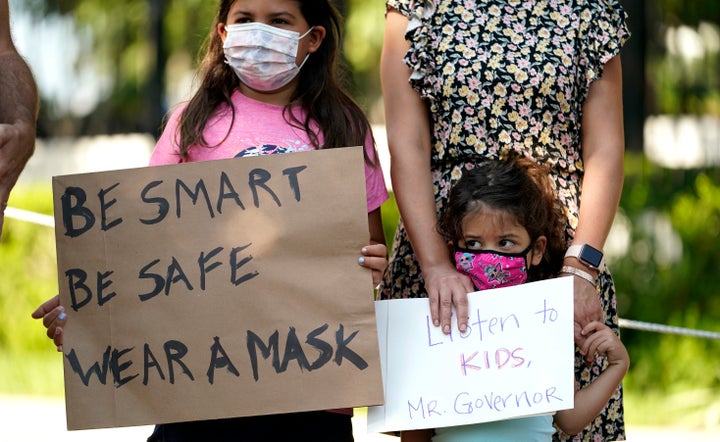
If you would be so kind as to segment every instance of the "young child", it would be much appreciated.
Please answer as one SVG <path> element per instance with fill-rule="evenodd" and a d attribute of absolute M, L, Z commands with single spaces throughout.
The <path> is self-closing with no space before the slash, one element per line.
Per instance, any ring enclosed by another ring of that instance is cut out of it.
<path fill-rule="evenodd" d="M 362 145 L 365 149 L 366 191 L 370 232 L 368 245 L 362 249 L 359 264 L 372 270 L 374 284 L 378 283 L 387 264 L 385 242 L 379 208 L 388 196 L 368 120 L 358 106 L 340 86 L 336 72 L 340 45 L 341 17 L 330 0 L 221 0 L 216 17 L 207 41 L 207 51 L 199 68 L 200 86 L 194 96 L 172 114 L 151 156 L 150 165 L 159 165 L 258 155 Z M 353 440 L 351 420 L 352 413 L 350 409 L 158 425 L 150 440 L 175 441 L 256 441 L 302 439 L 333 442 Z M 56 296 L 33 312 L 33 318 L 42 318 L 48 335 L 60 349 L 65 315 Z"/>
<path fill-rule="evenodd" d="M 448 204 L 440 220 L 438 229 L 450 246 L 458 269 L 470 277 L 478 290 L 502 287 L 554 277 L 560 272 L 565 248 L 562 217 L 563 213 L 555 201 L 546 170 L 533 161 L 520 157 L 507 160 L 481 163 L 473 169 L 466 171 L 451 191 Z M 570 435 L 577 433 L 599 414 L 625 375 L 629 366 L 629 355 L 619 339 L 604 323 L 592 322 L 581 331 L 586 338 L 581 347 L 581 353 L 607 357 L 607 367 L 593 383 L 575 393 L 575 409 L 558 411 L 554 416 L 547 415 L 462 426 L 402 432 L 402 442 L 424 441 L 443 442 L 490 441 L 550 441 L 556 429 Z M 575 283 L 587 283 L 580 279 Z"/>

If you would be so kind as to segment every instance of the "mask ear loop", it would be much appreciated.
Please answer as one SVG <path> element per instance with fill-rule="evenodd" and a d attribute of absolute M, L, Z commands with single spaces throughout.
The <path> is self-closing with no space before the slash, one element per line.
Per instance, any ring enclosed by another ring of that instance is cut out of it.
<path fill-rule="evenodd" d="M 297 67 L 298 71 L 300 71 L 308 59 L 309 59 L 310 53 L 308 53 L 304 59 L 300 66 Z"/>
<path fill-rule="evenodd" d="M 311 26 L 307 31 L 298 38 L 298 42 L 300 40 L 309 34 L 314 28 L 314 26 Z M 297 67 L 297 68 L 299 72 L 307 61 L 310 55 L 310 53 L 308 53 L 302 62 L 300 66 Z"/>
<path fill-rule="evenodd" d="M 526 268 L 528 272 L 532 266 L 532 259 L 534 256 L 534 246 L 538 239 L 536 238 L 537 239 L 531 241 L 529 245 L 525 250 L 524 256 Z M 533 256 L 529 260 L 527 254 L 529 253 L 532 252 Z"/>
<path fill-rule="evenodd" d="M 298 40 L 300 40 L 304 38 L 306 36 L 313 30 L 315 26 L 311 26 L 305 33 L 298 37 Z"/>

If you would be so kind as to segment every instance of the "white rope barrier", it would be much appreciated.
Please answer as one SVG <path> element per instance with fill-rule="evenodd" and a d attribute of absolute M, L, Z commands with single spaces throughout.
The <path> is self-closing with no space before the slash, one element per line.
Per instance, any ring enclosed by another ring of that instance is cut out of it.
<path fill-rule="evenodd" d="M 54 227 L 54 217 L 52 216 L 29 211 L 13 207 L 6 207 L 4 213 L 6 218 L 11 218 L 36 224 L 48 227 Z"/>
<path fill-rule="evenodd" d="M 619 324 L 620 328 L 633 329 L 637 330 L 680 335 L 720 340 L 720 332 L 714 332 L 653 323 L 644 322 L 622 318 L 619 318 Z M 54 217 L 8 206 L 5 210 L 5 217 L 33 223 L 49 227 L 54 227 Z"/>
<path fill-rule="evenodd" d="M 680 335 L 696 337 L 720 340 L 720 333 L 708 331 L 658 324 L 654 323 L 650 323 L 620 318 L 619 323 L 620 328 L 632 329 L 646 331 L 661 333 Z"/>

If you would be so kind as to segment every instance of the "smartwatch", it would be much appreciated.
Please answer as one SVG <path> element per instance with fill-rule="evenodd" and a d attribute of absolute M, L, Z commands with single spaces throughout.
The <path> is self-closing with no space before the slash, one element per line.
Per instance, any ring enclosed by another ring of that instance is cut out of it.
<path fill-rule="evenodd" d="M 603 252 L 587 244 L 580 245 L 574 245 L 570 246 L 565 254 L 565 257 L 574 257 L 593 269 L 600 269 L 604 263 L 604 259 Z"/>

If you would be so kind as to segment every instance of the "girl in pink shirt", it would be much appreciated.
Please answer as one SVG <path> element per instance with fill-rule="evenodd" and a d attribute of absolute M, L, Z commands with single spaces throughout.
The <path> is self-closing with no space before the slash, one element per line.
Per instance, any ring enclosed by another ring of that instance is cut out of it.
<path fill-rule="evenodd" d="M 340 43 L 341 17 L 330 0 L 222 0 L 207 41 L 207 51 L 197 72 L 202 82 L 190 101 L 179 106 L 171 115 L 151 157 L 150 165 L 156 165 L 364 145 L 369 235 L 368 245 L 362 248 L 358 264 L 372 270 L 374 284 L 379 283 L 387 262 L 380 207 L 388 196 L 368 120 L 360 108 L 339 85 L 336 69 Z M 257 441 L 278 440 L 353 441 L 350 409 L 217 420 L 158 425 L 149 441 Z M 57 296 L 33 311 L 33 317 L 42 318 L 48 335 L 61 350 L 65 314 Z"/>

